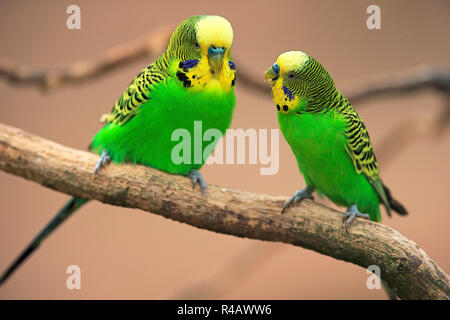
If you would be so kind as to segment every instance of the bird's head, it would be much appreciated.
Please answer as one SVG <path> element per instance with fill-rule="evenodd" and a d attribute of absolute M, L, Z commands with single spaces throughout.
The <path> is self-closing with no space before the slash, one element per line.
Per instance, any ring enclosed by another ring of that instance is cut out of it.
<path fill-rule="evenodd" d="M 278 111 L 285 112 L 289 112 L 296 108 L 299 102 L 309 103 L 329 94 L 334 87 L 333 81 L 325 69 L 316 60 L 305 53 L 300 51 L 289 51 L 280 55 L 277 60 L 265 73 L 264 78 L 271 84 L 273 97 L 274 101 L 277 106 Z"/>
<path fill-rule="evenodd" d="M 295 76 L 300 74 L 302 69 L 304 69 L 307 62 L 310 58 L 307 54 L 299 51 L 290 51 L 282 54 L 278 57 L 276 62 L 266 71 L 264 78 L 273 86 L 278 82 L 291 81 L 300 81 L 300 77 Z"/>
<path fill-rule="evenodd" d="M 223 65 L 225 56 L 229 54 L 233 39 L 233 31 L 230 23 L 225 19 L 219 16 L 205 16 L 196 23 L 196 36 L 198 45 L 202 55 L 206 55 L 212 70 L 215 72 L 220 72 Z"/>
<path fill-rule="evenodd" d="M 217 73 L 221 72 L 225 61 L 231 61 L 231 49 L 233 38 L 233 30 L 230 23 L 224 17 L 209 15 L 203 15 L 201 16 L 193 16 L 182 22 L 177 28 L 171 38 L 169 46 L 169 50 L 174 51 L 178 58 L 182 61 L 196 59 L 200 61 L 203 58 L 207 59 L 212 73 Z"/>

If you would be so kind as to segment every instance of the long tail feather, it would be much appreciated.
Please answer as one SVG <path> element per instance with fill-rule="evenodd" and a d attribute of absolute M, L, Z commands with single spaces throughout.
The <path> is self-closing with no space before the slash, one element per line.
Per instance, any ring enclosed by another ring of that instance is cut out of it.
<path fill-rule="evenodd" d="M 4 283 L 23 262 L 38 248 L 42 241 L 74 212 L 89 200 L 78 198 L 71 198 L 61 209 L 49 223 L 45 227 L 33 240 L 3 274 L 0 279 L 0 286 Z"/>
<path fill-rule="evenodd" d="M 383 184 L 383 187 L 390 206 L 392 210 L 403 216 L 408 215 L 406 208 L 395 199 L 393 198 L 391 193 L 389 189 Z"/>

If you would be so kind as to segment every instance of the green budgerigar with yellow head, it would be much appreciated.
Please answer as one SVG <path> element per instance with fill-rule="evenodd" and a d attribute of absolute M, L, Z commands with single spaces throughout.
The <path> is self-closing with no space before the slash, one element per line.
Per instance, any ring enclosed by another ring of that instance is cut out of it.
<path fill-rule="evenodd" d="M 402 215 L 407 215 L 406 209 L 392 197 L 388 188 L 382 183 L 376 159 L 368 132 L 362 120 L 349 102 L 336 87 L 332 78 L 321 64 L 309 55 L 299 51 L 290 51 L 279 56 L 277 60 L 265 73 L 265 77 L 272 86 L 272 97 L 277 109 L 279 127 L 297 159 L 298 167 L 306 182 L 306 187 L 296 192 L 285 205 L 282 212 L 295 203 L 307 198 L 312 199 L 312 192 L 324 195 L 336 204 L 348 208 L 343 218 L 346 230 L 355 217 L 367 218 L 373 221 L 381 221 L 380 201 L 385 207 L 389 216 L 391 209 Z"/>
<path fill-rule="evenodd" d="M 117 163 L 129 162 L 147 166 L 171 173 L 190 177 L 195 185 L 200 183 L 202 194 L 206 193 L 206 184 L 198 171 L 202 166 L 218 141 L 214 141 L 202 147 L 200 160 L 192 151 L 188 157 L 191 161 L 186 161 L 186 154 L 181 163 L 172 159 L 172 151 L 179 142 L 171 136 L 178 128 L 190 132 L 191 146 L 195 145 L 194 139 L 209 129 L 218 129 L 223 135 L 230 126 L 235 104 L 234 88 L 236 79 L 236 68 L 232 60 L 231 49 L 233 38 L 233 31 L 229 21 L 219 16 L 191 16 L 181 23 L 172 34 L 166 51 L 155 61 L 138 74 L 115 104 L 111 112 L 102 118 L 107 124 L 95 135 L 89 148 L 102 156 L 93 170 L 94 175 L 110 161 Z M 0 286 L 56 227 L 88 200 L 73 197 L 57 214 L 13 263 L 0 278 Z"/>

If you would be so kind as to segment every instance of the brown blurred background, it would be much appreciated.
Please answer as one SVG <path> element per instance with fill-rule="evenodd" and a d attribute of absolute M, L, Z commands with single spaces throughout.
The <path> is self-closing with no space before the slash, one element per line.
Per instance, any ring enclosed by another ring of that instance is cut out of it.
<path fill-rule="evenodd" d="M 80 60 L 93 60 L 110 47 L 144 35 L 158 26 L 177 23 L 194 14 L 220 14 L 233 24 L 235 35 L 233 54 L 238 64 L 258 80 L 281 52 L 296 49 L 309 53 L 325 65 L 339 88 L 373 75 L 400 71 L 421 64 L 449 64 L 450 1 L 197 1 L 4 1 L 0 3 L 0 56 L 24 65 L 40 68 L 59 68 Z M 0 290 L 0 298 L 48 299 L 120 299 L 213 298 L 238 299 L 385 299 L 384 291 L 366 289 L 367 274 L 364 269 L 299 247 L 238 238 L 206 231 L 144 212 L 92 202 L 82 209 L 52 235 Z M 450 270 L 449 229 L 450 215 L 448 201 L 450 182 L 450 129 L 442 137 L 422 137 L 386 164 L 380 161 L 381 173 L 385 182 L 410 211 L 410 216 L 389 218 L 384 215 L 383 223 L 390 225 L 415 241 L 446 271 Z M 32 87 L 15 87 L 0 80 L 0 121 L 74 148 L 84 149 L 101 125 L 98 117 L 109 110 L 131 80 L 151 59 L 142 59 L 105 77 L 80 85 L 64 87 L 46 95 Z M 68 196 L 0 171 L 0 268 L 2 272 L 64 203 Z M 260 176 L 258 165 L 223 165 L 205 166 L 202 171 L 207 182 L 231 188 L 288 196 L 304 185 L 293 156 L 284 140 L 280 136 L 280 171 L 274 176 Z M 369 130 L 376 149 L 395 127 L 413 119 L 427 120 L 443 107 L 439 95 L 427 92 L 388 99 L 374 100 L 357 107 Z M 269 93 L 265 96 L 241 88 L 238 81 L 236 110 L 232 128 L 278 128 L 275 111 Z M 82 290 L 66 290 L 66 267 L 73 264 L 81 266 Z M 382 30 L 367 30 L 366 25 L 366 9 L 372 3 L 381 7 Z M 81 7 L 81 30 L 67 30 L 65 7 L 74 3 Z M 259 262 L 248 268 L 247 260 Z M 220 291 L 209 292 L 210 285 Z"/>

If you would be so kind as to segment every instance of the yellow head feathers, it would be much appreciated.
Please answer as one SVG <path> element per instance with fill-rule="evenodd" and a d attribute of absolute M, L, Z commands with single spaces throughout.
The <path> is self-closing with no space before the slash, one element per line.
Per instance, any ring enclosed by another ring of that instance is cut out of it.
<path fill-rule="evenodd" d="M 171 71 L 176 78 L 181 82 L 184 87 L 196 90 L 207 90 L 211 89 L 224 91 L 228 91 L 234 88 L 236 76 L 236 68 L 232 60 L 231 49 L 233 38 L 233 31 L 230 23 L 224 17 L 209 15 L 197 15 L 184 20 L 177 28 L 170 39 L 170 43 L 165 56 L 173 60 L 171 67 Z"/>
<path fill-rule="evenodd" d="M 277 64 L 279 65 L 280 69 L 280 74 L 284 74 L 284 73 L 299 69 L 309 58 L 309 57 L 306 53 L 299 51 L 289 51 L 280 55 L 277 60 Z"/>
<path fill-rule="evenodd" d="M 198 21 L 196 25 L 197 39 L 200 45 L 205 48 L 209 48 L 211 46 L 223 47 L 228 49 L 231 47 L 233 39 L 233 31 L 230 23 L 226 19 L 219 16 L 207 16 Z"/>

